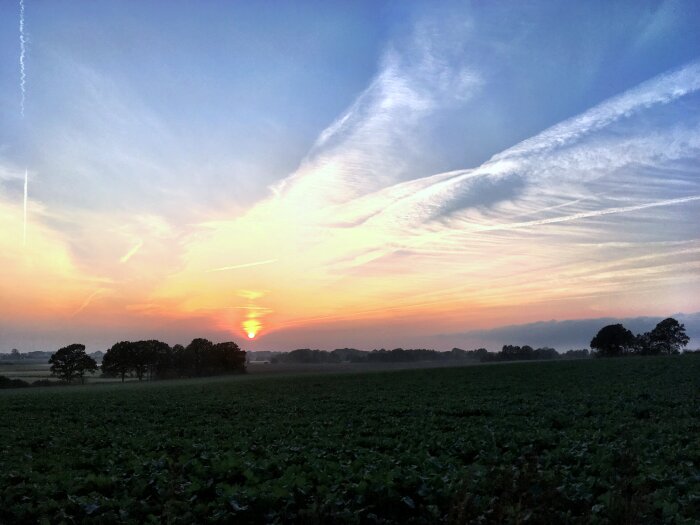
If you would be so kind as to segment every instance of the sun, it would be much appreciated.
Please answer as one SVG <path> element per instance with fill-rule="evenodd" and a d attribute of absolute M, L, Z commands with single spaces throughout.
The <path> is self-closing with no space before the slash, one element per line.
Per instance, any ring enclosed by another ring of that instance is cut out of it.
<path fill-rule="evenodd" d="M 246 335 L 249 340 L 253 340 L 261 330 L 262 326 L 259 320 L 255 319 L 247 319 L 243 321 L 242 326 L 243 331 Z"/>

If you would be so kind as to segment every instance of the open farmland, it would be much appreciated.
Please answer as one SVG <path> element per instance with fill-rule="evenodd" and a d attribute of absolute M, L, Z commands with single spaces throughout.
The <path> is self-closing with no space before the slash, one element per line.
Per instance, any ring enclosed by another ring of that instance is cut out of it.
<path fill-rule="evenodd" d="M 19 390 L 0 392 L 0 426 L 3 430 L 0 461 L 0 522 L 173 523 L 320 522 L 359 523 L 511 522 L 560 523 L 696 523 L 700 516 L 700 359 L 696 355 L 675 357 L 573 361 L 333 375 L 253 376 L 155 383 Z"/>

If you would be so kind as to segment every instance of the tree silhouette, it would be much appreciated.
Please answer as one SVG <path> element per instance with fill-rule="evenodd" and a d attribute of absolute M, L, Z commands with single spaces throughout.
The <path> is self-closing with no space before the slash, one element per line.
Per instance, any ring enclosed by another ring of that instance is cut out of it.
<path fill-rule="evenodd" d="M 97 365 L 94 359 L 85 353 L 85 346 L 81 344 L 72 344 L 60 349 L 50 357 L 49 362 L 52 365 L 50 369 L 51 373 L 61 379 L 70 383 L 77 377 L 81 378 L 81 383 L 84 383 L 84 374 L 89 371 L 93 372 L 97 369 Z"/>
<path fill-rule="evenodd" d="M 203 373 L 206 366 L 207 355 L 213 347 L 213 343 L 207 339 L 201 338 L 195 338 L 185 349 L 185 354 L 188 364 L 190 364 L 190 375 L 201 376 Z"/>
<path fill-rule="evenodd" d="M 246 358 L 246 353 L 240 349 L 235 342 L 230 341 L 219 343 L 214 345 L 212 351 L 216 373 L 245 372 Z"/>
<path fill-rule="evenodd" d="M 655 328 L 649 333 L 649 337 L 650 345 L 654 353 L 667 355 L 678 354 L 682 348 L 688 344 L 690 338 L 686 335 L 684 325 L 680 323 L 674 318 L 667 318 L 657 324 Z"/>
<path fill-rule="evenodd" d="M 131 374 L 133 370 L 133 364 L 131 343 L 127 341 L 123 341 L 115 344 L 109 349 L 103 358 L 101 368 L 103 375 L 110 377 L 120 376 L 123 383 L 127 374 Z"/>
<path fill-rule="evenodd" d="M 601 357 L 610 357 L 628 355 L 634 348 L 637 340 L 633 334 L 621 324 L 614 324 L 603 327 L 592 340 L 590 344 L 590 347 L 597 350 L 596 356 Z"/>

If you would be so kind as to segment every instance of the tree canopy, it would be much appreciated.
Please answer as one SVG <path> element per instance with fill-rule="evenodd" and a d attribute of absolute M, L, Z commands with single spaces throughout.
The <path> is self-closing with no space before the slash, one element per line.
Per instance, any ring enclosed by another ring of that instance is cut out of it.
<path fill-rule="evenodd" d="M 689 338 L 686 334 L 685 330 L 685 326 L 673 318 L 667 318 L 658 323 L 652 331 L 639 335 L 637 343 L 639 353 L 643 355 L 670 355 L 677 354 L 689 343 Z"/>
<path fill-rule="evenodd" d="M 49 362 L 51 365 L 50 370 L 52 374 L 71 384 L 75 378 L 80 378 L 81 382 L 84 382 L 84 374 L 87 372 L 93 372 L 97 370 L 97 364 L 94 359 L 85 353 L 85 346 L 81 344 L 72 344 L 60 349 L 50 357 Z"/>
<path fill-rule="evenodd" d="M 155 340 L 135 341 L 136 342 L 122 341 L 112 346 L 104 356 L 102 368 L 104 376 L 121 376 L 122 382 L 127 375 L 134 375 L 140 380 L 147 378 L 161 378 L 190 377 L 245 372 L 245 353 L 233 342 L 213 343 L 202 337 L 194 340 L 186 347 L 178 344 L 171 348 L 167 343 Z"/>
<path fill-rule="evenodd" d="M 635 347 L 636 339 L 630 330 L 626 329 L 622 324 L 612 324 L 602 328 L 592 340 L 590 344 L 591 348 L 596 349 L 600 357 L 607 357 L 622 356 L 631 353 Z"/>

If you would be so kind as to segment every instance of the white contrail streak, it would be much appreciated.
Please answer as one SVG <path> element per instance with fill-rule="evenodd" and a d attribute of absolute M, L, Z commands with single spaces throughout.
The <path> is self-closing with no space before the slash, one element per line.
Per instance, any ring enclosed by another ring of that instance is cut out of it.
<path fill-rule="evenodd" d="M 23 246 L 26 246 L 27 215 L 28 191 L 28 172 L 25 168 L 24 186 L 23 207 Z"/>
<path fill-rule="evenodd" d="M 120 263 L 126 263 L 132 256 L 136 254 L 143 245 L 143 241 L 139 241 L 123 256 L 119 259 Z"/>
<path fill-rule="evenodd" d="M 76 309 L 73 313 L 71 317 L 75 316 L 87 307 L 95 296 L 104 291 L 104 289 L 102 288 L 98 288 L 88 296 L 78 309 Z"/>
<path fill-rule="evenodd" d="M 248 263 L 231 266 L 229 266 L 208 270 L 207 273 L 223 271 L 232 270 L 250 267 L 264 265 L 273 263 L 278 261 L 276 259 L 270 259 L 268 260 Z"/>
<path fill-rule="evenodd" d="M 700 195 L 664 200 L 622 207 L 616 207 L 590 211 L 544 219 L 529 221 L 495 224 L 476 224 L 466 230 L 448 230 L 426 238 L 420 238 L 414 241 L 402 244 L 401 249 L 414 249 L 425 245 L 434 243 L 438 240 L 462 239 L 467 236 L 498 231 L 511 231 L 598 217 L 616 214 L 620 214 L 658 207 L 681 204 L 700 200 Z M 397 250 L 390 249 L 386 251 L 378 251 L 352 266 L 359 266 L 371 262 Z"/>
<path fill-rule="evenodd" d="M 700 200 L 700 195 L 680 198 L 663 200 L 642 204 L 623 207 L 617 207 L 578 213 L 571 215 L 539 220 L 514 223 L 478 226 L 475 232 L 488 231 L 512 230 L 536 226 L 552 224 L 602 216 L 636 211 L 656 207 L 680 204 Z"/>
<path fill-rule="evenodd" d="M 25 69 L 26 39 L 24 28 L 25 22 L 24 18 L 25 10 L 24 0 L 19 0 L 20 15 L 19 24 L 19 31 L 20 53 L 19 59 L 20 71 L 20 89 L 21 93 L 20 108 L 21 117 L 24 118 L 25 114 L 25 99 L 26 73 Z M 23 246 L 26 246 L 27 214 L 28 188 L 28 173 L 25 168 L 23 205 Z"/>
<path fill-rule="evenodd" d="M 26 77 L 25 66 L 26 44 L 27 40 L 25 36 L 24 27 L 24 17 L 25 9 L 24 0 L 20 0 L 19 3 L 20 11 L 19 30 L 20 52 L 19 62 L 20 66 L 20 80 L 21 100 L 20 104 L 21 116 L 24 117 L 25 111 L 25 93 Z"/>

